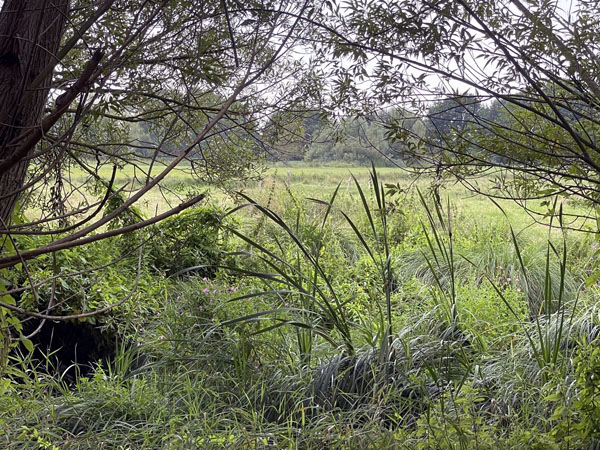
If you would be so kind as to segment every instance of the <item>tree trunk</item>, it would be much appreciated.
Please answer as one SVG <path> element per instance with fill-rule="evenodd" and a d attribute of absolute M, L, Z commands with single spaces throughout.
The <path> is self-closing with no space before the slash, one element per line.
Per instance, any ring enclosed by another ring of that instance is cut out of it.
<path fill-rule="evenodd" d="M 39 127 L 47 100 L 52 79 L 52 70 L 44 79 L 32 84 L 45 67 L 53 62 L 60 43 L 69 9 L 69 0 L 5 0 L 0 13 L 0 163 L 14 157 L 18 139 L 34 127 Z M 32 149 L 26 154 L 21 156 L 8 167 L 0 170 L 0 230 L 8 226 L 14 208 L 24 183 Z"/>

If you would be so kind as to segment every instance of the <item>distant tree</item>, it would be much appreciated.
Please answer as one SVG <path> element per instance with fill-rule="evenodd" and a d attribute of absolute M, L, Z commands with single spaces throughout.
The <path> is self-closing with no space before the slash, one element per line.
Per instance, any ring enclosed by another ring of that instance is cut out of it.
<path fill-rule="evenodd" d="M 307 119 L 311 113 L 297 112 L 291 111 L 289 112 L 279 112 L 269 117 L 268 122 L 261 130 L 262 139 L 269 144 L 267 150 L 270 160 L 289 161 L 298 161 L 304 158 L 305 149 L 309 143 L 311 138 L 305 127 Z"/>
<path fill-rule="evenodd" d="M 456 97 L 452 98 L 447 98 L 439 102 L 433 103 L 427 110 L 425 125 L 426 138 L 441 147 L 443 147 L 447 139 L 452 139 L 454 135 L 462 133 L 469 128 L 473 121 L 473 117 L 479 114 L 480 105 L 480 101 L 477 97 L 473 98 L 463 97 Z"/>
<path fill-rule="evenodd" d="M 307 141 L 307 148 L 305 152 L 305 159 L 309 161 L 334 161 L 360 165 L 370 165 L 374 163 L 379 166 L 391 166 L 404 165 L 407 141 L 400 142 L 389 138 L 390 129 L 396 127 L 398 122 L 417 135 L 423 135 L 423 122 L 407 112 L 399 109 L 395 109 L 376 114 L 348 117 L 336 123 L 322 122 L 310 132 L 311 139 Z M 410 143 L 414 145 L 414 139 L 409 139 Z"/>

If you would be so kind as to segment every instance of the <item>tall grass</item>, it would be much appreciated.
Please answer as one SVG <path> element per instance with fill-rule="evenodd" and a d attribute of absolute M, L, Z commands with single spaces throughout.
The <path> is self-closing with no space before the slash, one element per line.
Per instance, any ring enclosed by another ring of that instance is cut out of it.
<path fill-rule="evenodd" d="M 562 292 L 563 301 L 573 302 L 580 287 L 566 266 L 563 275 L 560 261 L 555 257 L 548 258 L 548 247 L 541 246 L 539 240 L 526 236 L 519 236 L 515 233 L 514 242 L 508 226 L 505 233 L 467 246 L 455 243 L 455 256 L 452 269 L 444 257 L 442 251 L 436 248 L 430 249 L 425 253 L 419 248 L 409 250 L 400 256 L 398 273 L 404 281 L 416 277 L 425 285 L 441 285 L 445 291 L 451 292 L 452 279 L 470 280 L 478 285 L 490 278 L 502 289 L 510 288 L 518 290 L 526 295 L 531 316 L 538 314 L 544 309 L 548 294 L 547 289 L 552 289 L 552 298 L 558 299 Z M 426 258 L 434 260 L 437 280 L 434 276 Z M 554 280 L 562 280 L 562 284 L 557 282 L 546 285 L 547 278 Z M 550 310 L 555 310 L 557 305 L 553 303 Z"/>
<path fill-rule="evenodd" d="M 252 248 L 253 253 L 245 255 L 257 257 L 261 264 L 273 272 L 261 272 L 238 268 L 230 268 L 238 273 L 254 277 L 263 281 L 269 289 L 252 295 L 296 295 L 300 300 L 300 308 L 266 311 L 237 319 L 241 322 L 284 312 L 292 312 L 300 316 L 301 320 L 281 321 L 273 326 L 293 325 L 298 327 L 298 345 L 304 362 L 310 361 L 311 337 L 313 332 L 331 342 L 330 337 L 322 325 L 329 323 L 338 331 L 348 355 L 354 355 L 355 351 L 351 330 L 353 326 L 344 306 L 350 299 L 340 298 L 331 278 L 321 263 L 321 256 L 324 248 L 325 230 L 334 208 L 340 187 L 339 183 L 329 200 L 311 198 L 307 199 L 325 208 L 318 228 L 313 231 L 312 243 L 303 239 L 300 227 L 301 214 L 298 207 L 295 219 L 291 224 L 270 208 L 260 205 L 244 194 L 238 194 L 248 202 L 235 208 L 229 214 L 251 207 L 257 209 L 289 239 L 295 251 L 287 254 L 285 244 L 276 238 L 277 253 L 255 239 L 236 230 L 231 231 Z M 376 268 L 384 296 L 385 322 L 380 342 L 382 358 L 388 354 L 392 341 L 392 308 L 391 303 L 393 274 L 384 186 L 380 182 L 374 166 L 369 176 L 375 199 L 374 208 L 370 205 L 364 190 L 356 178 L 352 178 L 360 199 L 360 204 L 368 225 L 368 235 L 363 232 L 350 215 L 340 209 L 339 212 L 344 218 Z M 310 323 L 310 317 L 322 317 L 321 323 Z M 236 300 L 248 298 L 247 294 Z M 274 288 L 275 284 L 284 288 Z"/>
<path fill-rule="evenodd" d="M 330 337 L 325 325 L 330 323 L 339 333 L 344 347 L 349 354 L 354 354 L 354 347 L 350 330 L 350 321 L 344 308 L 344 300 L 339 298 L 331 282 L 331 277 L 324 269 L 320 261 L 320 257 L 323 244 L 322 238 L 317 238 L 315 246 L 308 246 L 298 237 L 299 216 L 297 216 L 296 226 L 290 225 L 274 211 L 258 204 L 241 192 L 240 195 L 249 202 L 233 209 L 230 214 L 249 207 L 255 208 L 280 229 L 294 246 L 295 254 L 292 260 L 287 260 L 283 243 L 276 241 L 280 254 L 276 253 L 254 239 L 236 230 L 230 231 L 252 248 L 253 253 L 240 254 L 240 256 L 256 257 L 264 267 L 273 272 L 260 272 L 237 267 L 227 268 L 238 273 L 253 277 L 262 281 L 268 289 L 261 292 L 250 294 L 251 296 L 266 295 L 282 296 L 292 294 L 301 300 L 298 308 L 282 308 L 239 318 L 240 322 L 284 312 L 298 313 L 301 320 L 283 320 L 265 330 L 286 325 L 292 325 L 309 330 L 338 346 Z M 299 335 L 299 344 L 304 359 L 308 358 L 306 351 L 310 350 L 310 344 L 304 339 L 310 339 Z M 331 209 L 329 205 L 324 214 L 319 234 L 321 237 Z M 328 204 L 333 204 L 339 189 L 338 185 Z M 249 297 L 245 295 L 235 300 L 242 300 Z M 321 320 L 315 322 L 309 320 L 314 317 Z"/>

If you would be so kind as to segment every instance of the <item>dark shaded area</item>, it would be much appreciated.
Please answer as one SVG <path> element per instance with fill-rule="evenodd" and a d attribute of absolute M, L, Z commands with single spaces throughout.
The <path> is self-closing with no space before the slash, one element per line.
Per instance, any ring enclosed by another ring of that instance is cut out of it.
<path fill-rule="evenodd" d="M 102 332 L 100 328 L 87 322 L 67 321 L 69 322 L 47 322 L 38 333 L 34 335 L 31 339 L 35 347 L 33 354 L 33 358 L 41 363 L 40 369 L 44 368 L 50 373 L 63 375 L 66 380 L 71 381 L 78 375 L 88 375 L 99 362 L 106 367 L 114 358 L 116 350 L 116 338 L 112 333 Z M 24 335 L 31 333 L 38 326 L 39 322 L 32 322 L 24 327 Z"/>

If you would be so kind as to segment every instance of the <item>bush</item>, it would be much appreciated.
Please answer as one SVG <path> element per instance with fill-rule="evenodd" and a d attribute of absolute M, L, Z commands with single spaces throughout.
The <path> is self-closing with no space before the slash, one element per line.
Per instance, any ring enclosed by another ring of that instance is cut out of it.
<path fill-rule="evenodd" d="M 555 422 L 552 432 L 556 439 L 573 444 L 578 448 L 598 448 L 600 444 L 600 349 L 596 340 L 590 343 L 584 343 L 578 348 L 574 359 L 575 377 L 573 384 L 574 390 L 566 389 L 565 385 L 559 381 L 553 393 L 547 396 L 546 401 L 556 402 L 551 420 Z"/>
<path fill-rule="evenodd" d="M 214 277 L 218 265 L 222 263 L 223 251 L 227 249 L 230 236 L 226 228 L 235 226 L 235 222 L 230 218 L 224 219 L 223 211 L 215 207 L 200 207 L 185 211 L 160 223 L 156 228 L 156 234 L 149 244 L 149 255 L 150 263 L 153 267 L 169 276 L 177 275 L 185 269 L 194 268 L 194 272 L 202 276 Z"/>

